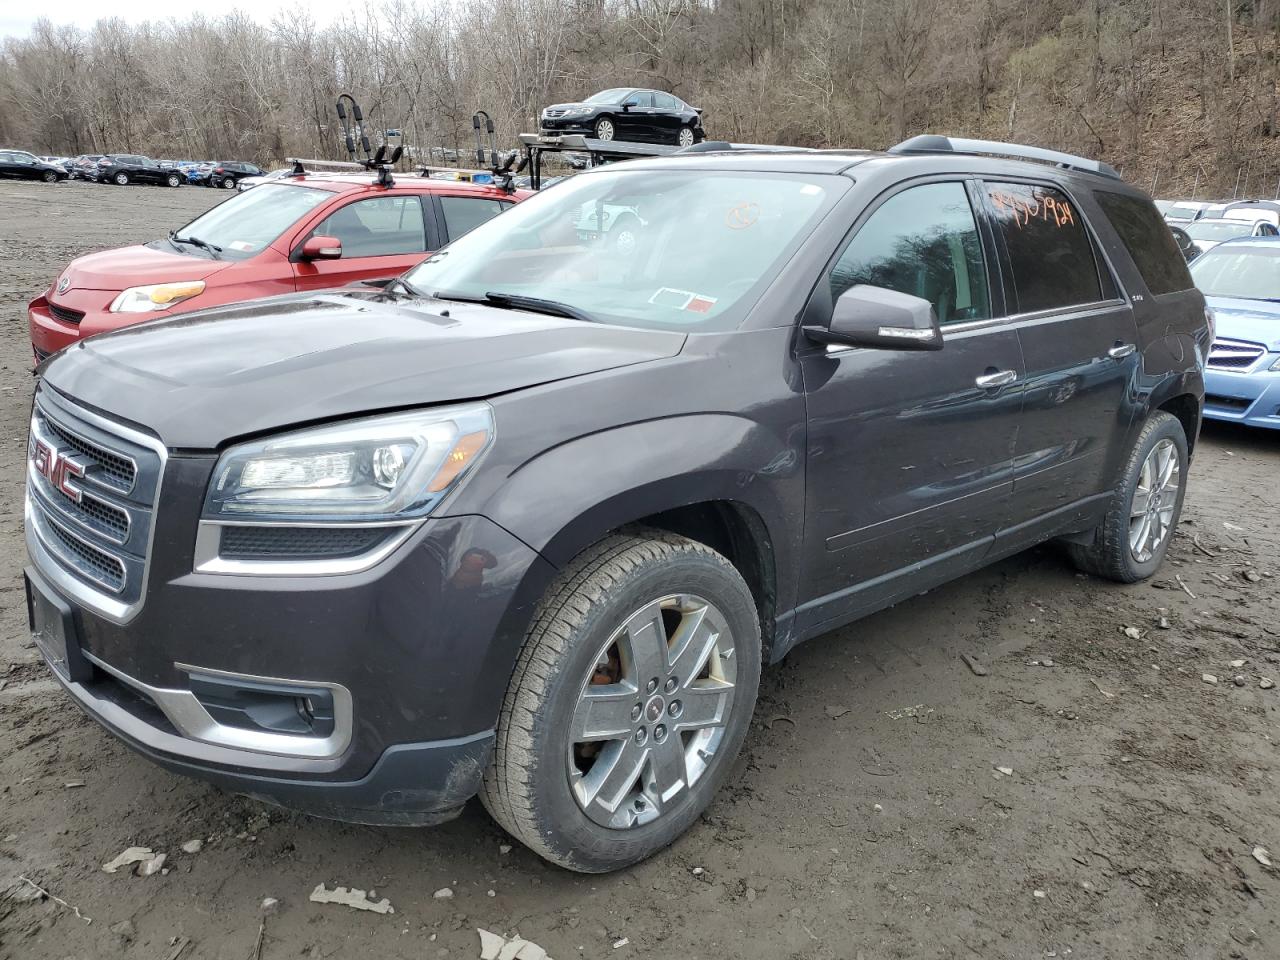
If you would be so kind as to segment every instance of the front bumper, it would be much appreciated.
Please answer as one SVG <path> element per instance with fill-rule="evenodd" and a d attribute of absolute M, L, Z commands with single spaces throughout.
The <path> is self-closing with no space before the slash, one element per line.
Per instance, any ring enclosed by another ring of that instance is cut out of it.
<path fill-rule="evenodd" d="M 574 117 L 540 118 L 540 134 L 553 136 L 567 134 L 581 134 L 593 137 L 595 128 L 595 119 L 587 116 Z"/>
<path fill-rule="evenodd" d="M 214 459 L 173 454 L 166 462 L 140 605 L 128 614 L 97 608 L 27 523 L 32 587 L 65 612 L 66 655 L 61 660 L 40 646 L 59 679 L 85 711 L 130 746 L 169 769 L 216 783 L 229 790 L 332 818 L 368 823 L 422 824 L 448 817 L 477 790 L 489 757 L 500 705 L 534 604 L 552 573 L 552 566 L 521 542 L 485 518 L 470 516 L 429 520 L 384 560 L 359 573 L 325 576 L 193 573 L 197 519 Z M 333 691 L 335 724 L 325 737 L 301 734 L 286 744 L 281 734 L 238 726 L 199 698 L 199 681 L 213 677 Z"/>
<path fill-rule="evenodd" d="M 1249 373 L 1228 372 L 1207 368 L 1204 376 L 1206 397 L 1203 415 L 1206 419 L 1240 423 L 1251 426 L 1280 430 L 1280 371 L 1272 372 L 1265 369 Z M 1270 353 L 1265 356 L 1266 365 L 1280 358 Z"/>

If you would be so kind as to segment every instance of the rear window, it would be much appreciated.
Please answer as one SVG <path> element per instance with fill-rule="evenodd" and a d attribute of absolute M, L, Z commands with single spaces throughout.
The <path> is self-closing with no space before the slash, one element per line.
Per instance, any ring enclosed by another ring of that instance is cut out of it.
<path fill-rule="evenodd" d="M 1130 254 L 1151 294 L 1157 295 L 1190 289 L 1194 284 L 1184 258 L 1168 226 L 1151 202 L 1134 196 L 1106 191 L 1095 191 L 1095 197 Z"/>
<path fill-rule="evenodd" d="M 1017 312 L 1026 313 L 1100 302 L 1103 298 L 1093 246 L 1078 209 L 1062 191 L 1049 186 L 1014 183 L 987 183 L 986 188 L 991 208 L 1007 248 L 1017 300 Z"/>

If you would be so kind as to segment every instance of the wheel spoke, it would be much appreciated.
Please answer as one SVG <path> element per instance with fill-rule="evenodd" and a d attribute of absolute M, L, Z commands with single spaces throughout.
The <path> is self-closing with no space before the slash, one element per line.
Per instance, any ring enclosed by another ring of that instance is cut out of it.
<path fill-rule="evenodd" d="M 652 743 L 649 752 L 650 768 L 645 792 L 660 809 L 664 808 L 686 788 L 686 765 L 682 739 L 677 734 L 668 734 L 662 743 Z"/>
<path fill-rule="evenodd" d="M 681 679 L 682 684 L 687 684 L 702 671 L 719 638 L 718 624 L 708 617 L 709 607 L 704 606 L 684 614 L 682 621 L 674 633 L 670 646 L 670 672 Z"/>
<path fill-rule="evenodd" d="M 599 806 L 610 814 L 616 813 L 622 803 L 637 784 L 648 758 L 648 749 L 640 747 L 631 738 L 611 745 L 597 759 L 588 774 L 582 777 L 577 786 L 582 804 L 586 807 Z"/>
<path fill-rule="evenodd" d="M 579 702 L 573 716 L 570 734 L 573 743 L 578 743 L 625 738 L 630 736 L 633 724 L 632 710 L 637 698 L 637 692 L 631 684 L 589 685 Z"/>
<path fill-rule="evenodd" d="M 658 602 L 654 602 L 632 616 L 625 625 L 627 663 L 624 667 L 629 678 L 633 680 L 638 689 L 643 690 L 648 679 L 664 675 L 667 665 L 668 642 L 662 615 L 662 605 Z"/>
<path fill-rule="evenodd" d="M 1142 516 L 1148 511 L 1150 504 L 1151 494 L 1150 490 L 1139 486 L 1134 495 L 1131 510 L 1131 517 L 1136 518 Z"/>
<path fill-rule="evenodd" d="M 680 693 L 681 714 L 674 724 L 678 730 L 692 730 L 722 726 L 726 723 L 732 704 L 734 685 L 723 681 L 703 679 Z"/>
<path fill-rule="evenodd" d="M 1136 558 L 1141 562 L 1146 560 L 1146 545 L 1150 535 L 1151 525 L 1151 514 L 1144 514 L 1139 523 L 1138 529 L 1131 539 L 1131 547 Z"/>

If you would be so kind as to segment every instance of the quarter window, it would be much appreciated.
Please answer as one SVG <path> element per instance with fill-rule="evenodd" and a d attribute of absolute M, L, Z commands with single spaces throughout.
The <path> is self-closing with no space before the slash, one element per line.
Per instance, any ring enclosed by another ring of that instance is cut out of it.
<path fill-rule="evenodd" d="M 1062 191 L 1049 186 L 1012 183 L 987 183 L 985 187 L 991 209 L 1007 248 L 1017 300 L 1017 311 L 1025 313 L 1097 302 L 1103 298 L 1093 246 L 1078 209 Z"/>
<path fill-rule="evenodd" d="M 454 240 L 507 209 L 508 204 L 491 198 L 464 197 L 441 195 L 440 201 L 445 221 L 446 230 L 450 240 Z"/>
<path fill-rule="evenodd" d="M 1156 295 L 1189 289 L 1193 286 L 1191 275 L 1168 226 L 1150 201 L 1133 196 L 1106 191 L 1095 191 L 1095 197 L 1131 256 L 1151 294 Z"/>
<path fill-rule="evenodd" d="M 312 235 L 336 237 L 341 240 L 344 258 L 394 255 L 426 252 L 425 226 L 421 203 L 417 195 L 407 196 L 387 196 L 351 203 L 332 214 L 313 231 Z"/>
<path fill-rule="evenodd" d="M 986 268 L 973 214 L 964 185 L 955 181 L 912 187 L 886 200 L 854 236 L 832 270 L 830 283 L 833 300 L 856 284 L 872 285 L 916 296 L 931 301 L 941 324 L 991 318 Z"/>

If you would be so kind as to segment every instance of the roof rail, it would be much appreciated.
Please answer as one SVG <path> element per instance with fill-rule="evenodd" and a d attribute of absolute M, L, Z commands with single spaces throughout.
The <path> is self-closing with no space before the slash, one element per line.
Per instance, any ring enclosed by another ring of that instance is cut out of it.
<path fill-rule="evenodd" d="M 1053 150 L 1005 142 L 931 135 L 918 135 L 889 148 L 887 152 L 891 154 L 936 153 L 951 153 L 1002 156 L 1043 162 L 1070 169 L 1100 175 L 1119 180 L 1121 175 L 1109 164 Z"/>

